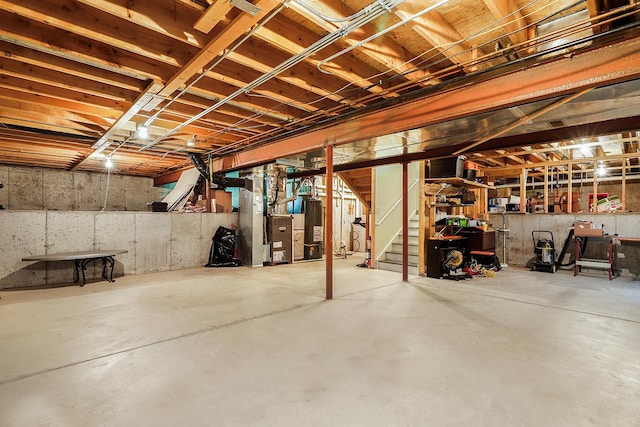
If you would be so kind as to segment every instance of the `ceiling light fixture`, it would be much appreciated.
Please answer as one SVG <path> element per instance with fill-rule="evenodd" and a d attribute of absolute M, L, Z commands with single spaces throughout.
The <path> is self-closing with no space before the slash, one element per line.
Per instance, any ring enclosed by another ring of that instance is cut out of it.
<path fill-rule="evenodd" d="M 194 135 L 192 139 L 187 140 L 187 145 L 188 147 L 192 147 L 196 146 L 196 136 Z"/>
<path fill-rule="evenodd" d="M 604 164 L 600 164 L 597 170 L 597 175 L 599 176 L 603 176 L 607 174 L 607 172 L 606 168 Z"/>
<path fill-rule="evenodd" d="M 107 156 L 106 159 L 105 163 L 105 167 L 108 169 L 110 169 L 114 166 L 113 162 L 111 158 L 111 156 Z"/>
<path fill-rule="evenodd" d="M 139 126 L 137 131 L 140 138 L 145 139 L 149 136 L 148 129 L 148 127 L 143 125 L 142 125 L 140 126 Z"/>

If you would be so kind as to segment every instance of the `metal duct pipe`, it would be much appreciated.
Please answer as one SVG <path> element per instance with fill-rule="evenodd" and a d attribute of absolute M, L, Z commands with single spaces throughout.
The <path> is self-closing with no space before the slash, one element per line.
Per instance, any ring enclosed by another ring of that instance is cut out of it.
<path fill-rule="evenodd" d="M 199 153 L 187 152 L 189 158 L 192 163 L 199 172 L 202 177 L 206 180 L 210 180 L 209 169 L 207 165 L 202 157 Z"/>
<path fill-rule="evenodd" d="M 214 184 L 218 187 L 238 187 L 242 188 L 246 187 L 246 179 L 240 178 L 234 178 L 226 177 L 222 174 L 218 172 L 210 173 L 209 167 L 199 153 L 187 152 L 187 154 L 192 163 L 204 179 L 210 182 L 210 186 Z"/>

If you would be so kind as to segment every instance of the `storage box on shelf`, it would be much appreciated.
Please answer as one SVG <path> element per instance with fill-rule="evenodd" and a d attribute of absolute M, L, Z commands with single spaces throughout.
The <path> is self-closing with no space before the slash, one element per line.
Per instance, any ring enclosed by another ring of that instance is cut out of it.
<path fill-rule="evenodd" d="M 590 221 L 577 221 L 574 225 L 574 235 L 578 237 L 602 237 L 604 234 L 604 228 L 600 225 L 595 224 Z"/>

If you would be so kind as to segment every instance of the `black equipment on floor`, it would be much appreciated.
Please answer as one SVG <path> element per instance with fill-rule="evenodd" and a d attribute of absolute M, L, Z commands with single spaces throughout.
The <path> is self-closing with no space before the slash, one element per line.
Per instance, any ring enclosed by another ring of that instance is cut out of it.
<path fill-rule="evenodd" d="M 555 273 L 556 269 L 556 252 L 553 234 L 551 231 L 537 230 L 532 232 L 532 238 L 534 246 L 534 250 L 535 258 L 532 269 L 534 271 L 545 271 Z M 540 236 L 550 235 L 550 238 L 544 238 Z"/>
<path fill-rule="evenodd" d="M 427 242 L 426 273 L 428 277 L 455 280 L 461 280 L 472 277 L 465 273 L 459 273 L 458 271 L 462 266 L 464 259 L 468 240 L 466 237 L 454 236 L 439 238 L 429 238 Z"/>
<path fill-rule="evenodd" d="M 318 259 L 322 259 L 322 249 L 324 233 L 323 226 L 323 208 L 322 201 L 318 199 L 311 199 L 305 198 L 303 201 L 303 207 L 305 215 L 304 242 L 304 249 L 303 256 L 305 260 Z"/>
<path fill-rule="evenodd" d="M 571 266 L 576 262 L 574 253 L 572 258 L 571 256 L 568 262 L 564 263 L 564 259 L 567 253 L 571 253 L 570 246 L 574 240 L 574 230 L 573 225 L 570 229 L 559 256 L 556 262 L 556 271 L 562 267 L 566 267 Z M 581 240 L 581 246 L 580 244 L 581 253 L 584 253 L 588 242 L 588 237 L 583 237 Z"/>
<path fill-rule="evenodd" d="M 240 260 L 234 257 L 236 241 L 235 230 L 221 226 L 220 225 L 214 235 L 209 257 L 209 261 L 204 267 L 233 267 L 241 265 Z"/>

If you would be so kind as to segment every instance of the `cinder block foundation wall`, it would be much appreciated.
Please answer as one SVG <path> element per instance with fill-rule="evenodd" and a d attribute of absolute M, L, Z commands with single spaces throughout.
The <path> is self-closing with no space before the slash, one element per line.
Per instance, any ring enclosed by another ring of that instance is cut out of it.
<path fill-rule="evenodd" d="M 142 273 L 190 268 L 203 266 L 208 260 L 213 235 L 219 226 L 229 227 L 238 224 L 238 213 L 189 213 L 115 212 L 19 211 L 5 210 L 0 212 L 0 283 L 0 289 L 66 283 L 73 282 L 73 262 L 21 262 L 23 256 L 51 253 L 106 249 L 126 249 L 128 253 L 116 256 L 115 275 Z M 101 277 L 100 262 L 86 270 L 87 279 Z"/>
<path fill-rule="evenodd" d="M 153 179 L 141 177 L 102 173 L 76 172 L 45 168 L 36 168 L 0 165 L 0 182 L 4 184 L 4 188 L 0 189 L 0 203 L 5 209 L 18 210 L 100 211 L 104 209 L 110 211 L 148 211 L 147 203 L 162 200 L 169 190 L 153 186 Z"/>
<path fill-rule="evenodd" d="M 617 234 L 622 237 L 633 237 L 640 238 L 640 213 L 597 214 L 583 213 L 579 214 L 489 214 L 490 222 L 495 230 L 504 226 L 508 228 L 506 244 L 507 250 L 507 264 L 517 266 L 528 266 L 534 257 L 534 245 L 531 232 L 535 230 L 547 230 L 553 233 L 556 249 L 559 254 L 569 233 L 567 228 L 572 226 L 575 221 L 590 221 L 594 223 L 603 225 L 606 234 Z M 619 254 L 618 269 L 621 275 L 627 277 L 640 277 L 640 244 L 626 244 L 616 247 Z M 600 258 L 605 256 L 604 245 L 593 242 L 588 244 L 586 256 Z M 503 232 L 496 232 L 496 254 L 503 262 Z M 569 246 L 570 254 L 565 257 L 566 262 L 573 258 L 575 244 L 573 240 Z M 602 270 L 594 270 L 593 273 L 605 276 Z"/>

